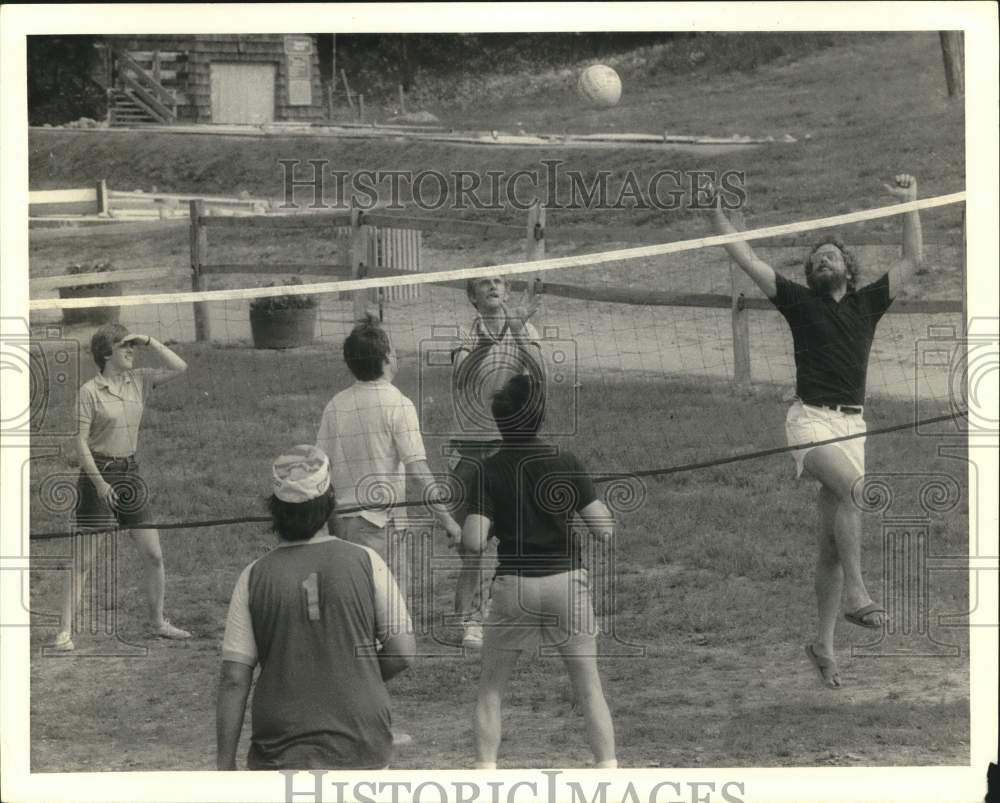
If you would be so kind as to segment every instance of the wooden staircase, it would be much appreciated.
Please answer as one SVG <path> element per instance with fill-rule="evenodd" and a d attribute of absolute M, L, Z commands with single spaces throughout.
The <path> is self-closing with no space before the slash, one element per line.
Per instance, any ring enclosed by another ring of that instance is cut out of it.
<path fill-rule="evenodd" d="M 186 55 L 181 53 L 157 51 L 119 51 L 114 54 L 114 86 L 108 90 L 109 126 L 114 127 L 125 127 L 147 124 L 169 124 L 177 121 L 177 107 L 187 102 L 179 90 L 181 78 L 186 68 Z"/>

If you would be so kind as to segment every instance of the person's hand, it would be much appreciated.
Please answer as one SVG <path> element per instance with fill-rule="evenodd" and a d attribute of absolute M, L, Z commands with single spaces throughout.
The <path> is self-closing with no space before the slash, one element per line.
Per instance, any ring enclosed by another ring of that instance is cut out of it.
<path fill-rule="evenodd" d="M 142 334 L 131 334 L 122 339 L 121 343 L 124 345 L 130 345 L 134 347 L 139 346 L 149 346 L 152 340 L 150 336 Z"/>
<path fill-rule="evenodd" d="M 460 545 L 462 538 L 462 528 L 453 518 L 450 521 L 446 522 L 444 526 L 449 543 L 448 546 L 449 549 L 456 549 Z"/>
<path fill-rule="evenodd" d="M 722 201 L 718 185 L 710 180 L 703 190 L 708 199 L 708 204 L 707 208 L 711 209 L 711 213 L 717 217 L 726 217 L 722 207 Z M 704 209 L 705 207 L 699 206 L 698 208 Z M 696 196 L 697 198 L 697 190 L 695 190 Z"/>
<path fill-rule="evenodd" d="M 887 192 L 901 202 L 915 201 L 917 197 L 917 182 L 916 178 L 908 174 L 899 174 L 894 177 L 894 184 L 882 183 Z"/>
<path fill-rule="evenodd" d="M 102 481 L 101 485 L 97 486 L 97 491 L 100 498 L 113 508 L 118 504 L 118 496 L 113 487 L 113 486 L 105 481 Z"/>
<path fill-rule="evenodd" d="M 517 302 L 507 307 L 507 315 L 510 328 L 515 333 L 519 333 L 524 329 L 527 322 L 539 309 L 541 301 L 538 295 L 525 291 Z"/>

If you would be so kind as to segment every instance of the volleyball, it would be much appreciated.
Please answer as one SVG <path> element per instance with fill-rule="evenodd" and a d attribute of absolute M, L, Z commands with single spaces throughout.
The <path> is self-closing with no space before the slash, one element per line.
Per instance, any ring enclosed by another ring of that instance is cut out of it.
<path fill-rule="evenodd" d="M 609 108 L 615 106 L 620 100 L 622 89 L 621 81 L 616 71 L 605 65 L 592 65 L 584 70 L 580 75 L 578 82 L 578 92 L 588 103 L 597 108 Z"/>

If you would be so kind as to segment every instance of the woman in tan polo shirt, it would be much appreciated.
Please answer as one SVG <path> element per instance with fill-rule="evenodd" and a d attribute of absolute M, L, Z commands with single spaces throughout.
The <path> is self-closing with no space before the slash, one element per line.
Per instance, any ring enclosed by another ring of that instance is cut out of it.
<path fill-rule="evenodd" d="M 119 323 L 99 327 L 92 337 L 91 350 L 99 373 L 80 388 L 77 445 L 81 470 L 79 479 L 76 513 L 76 533 L 95 533 L 121 528 L 131 533 L 145 568 L 147 597 L 152 628 L 157 636 L 175 639 L 189 639 L 191 634 L 171 624 L 163 615 L 165 576 L 158 530 L 143 526 L 151 519 L 148 487 L 140 475 L 135 457 L 139 427 L 146 399 L 152 389 L 183 374 L 187 368 L 185 361 L 161 343 L 147 335 L 131 334 Z M 90 550 L 84 549 L 82 559 L 66 577 L 59 633 L 51 647 L 63 651 L 73 650 L 72 631 L 74 613 L 91 567 Z M 166 365 L 161 368 L 133 368 L 136 347 L 150 347 Z"/>

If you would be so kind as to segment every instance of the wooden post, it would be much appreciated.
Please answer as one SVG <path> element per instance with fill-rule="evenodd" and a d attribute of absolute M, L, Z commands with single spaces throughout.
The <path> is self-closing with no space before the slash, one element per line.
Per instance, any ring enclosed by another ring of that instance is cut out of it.
<path fill-rule="evenodd" d="M 109 216 L 109 201 L 106 180 L 100 180 L 96 182 L 96 187 L 98 211 L 97 214 L 101 216 Z"/>
<path fill-rule="evenodd" d="M 350 248 L 350 274 L 352 279 L 366 278 L 370 266 L 368 262 L 369 256 L 369 227 L 363 224 L 363 212 L 352 204 L 351 213 Z M 368 292 L 364 290 L 353 290 L 352 294 L 353 306 L 353 317 L 356 322 L 364 319 L 368 311 Z"/>
<path fill-rule="evenodd" d="M 406 113 L 405 95 L 402 83 L 401 82 L 398 86 L 399 108 L 399 112 L 401 115 Z"/>
<path fill-rule="evenodd" d="M 353 111 L 354 105 L 353 98 L 351 92 L 345 70 L 342 68 L 340 72 L 349 106 Z"/>
<path fill-rule="evenodd" d="M 966 224 L 967 214 L 967 204 L 963 203 L 962 208 L 962 320 L 960 325 L 961 337 L 961 364 L 966 376 L 971 376 L 968 363 L 969 349 L 969 322 L 968 299 L 967 234 Z M 968 411 L 968 390 L 967 383 L 961 383 L 962 408 Z"/>
<path fill-rule="evenodd" d="M 943 57 L 948 97 L 959 97 L 964 96 L 964 46 L 963 33 L 959 31 L 940 31 L 939 34 Z"/>
<path fill-rule="evenodd" d="M 750 357 L 749 326 L 748 312 L 743 303 L 744 294 L 738 290 L 742 271 L 734 262 L 730 261 L 731 304 L 734 371 L 733 379 L 736 386 L 742 389 L 749 388 L 752 382 Z M 740 231 L 744 230 L 745 224 L 741 210 L 736 210 L 731 216 L 732 223 Z"/>
<path fill-rule="evenodd" d="M 546 252 L 545 241 L 546 209 L 542 202 L 536 199 L 528 211 L 526 231 L 525 252 L 525 261 L 544 260 Z M 543 288 L 541 276 L 528 274 L 527 297 L 532 298 L 536 292 L 542 292 Z M 533 325 L 541 332 L 542 328 L 541 322 L 535 317 L 532 321 Z"/>
<path fill-rule="evenodd" d="M 328 119 L 332 123 L 335 117 L 334 96 L 334 82 L 327 83 L 327 95 Z"/>
<path fill-rule="evenodd" d="M 161 80 L 161 72 L 160 53 L 157 49 L 152 52 L 152 73 L 154 80 L 159 84 Z"/>
<path fill-rule="evenodd" d="M 359 93 L 358 98 L 358 118 L 360 122 L 364 122 L 365 111 L 364 102 L 364 95 Z"/>
<path fill-rule="evenodd" d="M 206 259 L 208 243 L 207 238 L 207 229 L 201 223 L 201 218 L 205 213 L 205 205 L 203 200 L 191 200 L 190 205 L 190 242 L 192 277 L 192 291 L 199 292 L 206 289 L 202 267 Z M 195 330 L 195 339 L 199 342 L 211 340 L 210 322 L 207 302 L 194 302 L 193 306 Z"/>
<path fill-rule="evenodd" d="M 967 224 L 966 220 L 967 206 L 963 202 L 962 209 L 962 329 L 963 335 L 966 339 L 969 335 L 968 298 L 967 255 Z"/>

